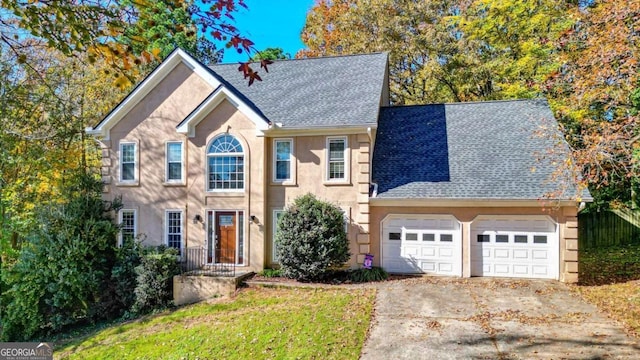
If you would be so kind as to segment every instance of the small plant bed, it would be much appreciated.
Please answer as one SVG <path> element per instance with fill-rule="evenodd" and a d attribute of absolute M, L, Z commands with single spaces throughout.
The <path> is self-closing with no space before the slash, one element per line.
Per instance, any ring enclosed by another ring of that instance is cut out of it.
<path fill-rule="evenodd" d="M 580 285 L 599 285 L 610 284 L 635 280 L 640 280 L 640 244 L 633 244 L 629 245 L 597 249 L 589 249 L 580 252 L 580 275 L 579 277 Z"/>
<path fill-rule="evenodd" d="M 252 280 L 264 282 L 285 283 L 294 283 L 307 284 L 311 283 L 328 284 L 333 284 L 337 285 L 342 284 L 363 283 L 385 281 L 391 278 L 381 267 L 373 267 L 369 270 L 364 268 L 345 270 L 330 271 L 320 278 L 312 282 L 310 281 L 301 281 L 284 277 L 281 271 L 276 269 L 266 269 L 254 276 Z"/>
<path fill-rule="evenodd" d="M 278 358 L 355 359 L 359 357 L 371 317 L 376 291 L 357 289 L 255 288 L 242 290 L 234 299 L 226 299 L 184 307 L 173 312 L 166 312 L 136 321 L 114 325 L 93 335 L 69 343 L 55 352 L 55 358 L 84 359 L 193 358 L 255 359 L 260 358 Z"/>

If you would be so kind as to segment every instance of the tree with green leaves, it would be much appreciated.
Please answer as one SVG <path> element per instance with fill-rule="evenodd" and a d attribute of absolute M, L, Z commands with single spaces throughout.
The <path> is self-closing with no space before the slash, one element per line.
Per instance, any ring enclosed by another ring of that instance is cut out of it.
<path fill-rule="evenodd" d="M 258 51 L 252 56 L 251 61 L 256 62 L 254 61 L 269 60 L 273 61 L 276 60 L 282 60 L 291 59 L 291 55 L 289 53 L 285 53 L 282 48 L 273 48 L 269 47 L 261 51 Z"/>
<path fill-rule="evenodd" d="M 190 0 L 163 0 L 159 6 L 155 1 L 139 0 L 118 0 L 107 3 L 95 0 L 27 1 L 0 0 L 0 10 L 3 15 L 0 19 L 0 46 L 4 51 L 13 52 L 24 62 L 24 36 L 30 36 L 42 40 L 48 47 L 56 49 L 66 55 L 85 54 L 87 62 L 102 59 L 116 73 L 120 75 L 114 83 L 123 88 L 134 82 L 137 67 L 160 59 L 161 48 L 148 49 L 158 39 L 145 37 L 135 30 L 154 31 L 146 28 L 142 29 L 136 26 L 154 25 L 154 17 L 161 17 L 163 13 L 175 15 L 181 11 L 192 20 L 186 24 L 175 21 L 162 22 L 165 32 L 161 37 L 176 37 L 175 41 L 179 41 L 180 33 L 187 35 L 197 32 L 208 35 L 228 48 L 243 53 L 247 53 L 247 60 L 254 49 L 252 41 L 241 35 L 239 30 L 233 23 L 233 14 L 240 8 L 247 8 L 243 0 L 208 0 L 197 2 Z M 251 67 L 247 61 L 240 69 L 245 77 L 251 81 L 259 78 L 257 71 Z M 135 48 L 143 50 L 137 54 Z"/>
<path fill-rule="evenodd" d="M 499 1 L 431 0 L 427 1 L 395 0 L 321 0 L 309 12 L 302 36 L 303 41 L 307 47 L 298 56 L 332 55 L 389 51 L 391 99 L 394 104 L 406 104 L 484 100 L 537 96 L 543 93 L 539 85 L 549 73 L 557 70 L 559 66 L 554 53 L 554 40 L 564 31 L 571 27 L 571 20 L 565 16 L 569 4 L 550 0 L 509 0 Z"/>

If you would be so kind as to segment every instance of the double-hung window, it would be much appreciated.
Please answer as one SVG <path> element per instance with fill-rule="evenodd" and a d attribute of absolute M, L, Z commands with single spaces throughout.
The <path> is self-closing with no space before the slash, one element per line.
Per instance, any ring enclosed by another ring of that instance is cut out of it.
<path fill-rule="evenodd" d="M 347 137 L 331 137 L 327 139 L 327 181 L 347 181 L 347 165 L 348 161 L 347 146 Z"/>
<path fill-rule="evenodd" d="M 177 249 L 181 255 L 181 253 L 183 242 L 183 212 L 180 210 L 167 210 L 165 214 L 165 224 L 166 242 L 168 247 L 171 247 Z"/>
<path fill-rule="evenodd" d="M 123 209 L 119 211 L 120 234 L 120 245 L 131 243 L 135 240 L 137 226 L 136 219 L 136 211 L 131 209 Z"/>
<path fill-rule="evenodd" d="M 137 144 L 133 142 L 121 142 L 120 145 L 120 182 L 135 182 L 137 179 Z"/>
<path fill-rule="evenodd" d="M 171 183 L 183 183 L 183 142 L 168 142 L 166 145 L 166 182 Z"/>
<path fill-rule="evenodd" d="M 222 190 L 231 191 L 244 189 L 244 158 L 243 149 L 239 141 L 234 137 L 228 134 L 216 137 L 210 144 L 207 153 L 208 168 L 207 191 L 218 191 Z"/>
<path fill-rule="evenodd" d="M 292 161 L 293 143 L 292 139 L 274 139 L 274 182 L 285 182 L 293 180 L 292 173 Z"/>

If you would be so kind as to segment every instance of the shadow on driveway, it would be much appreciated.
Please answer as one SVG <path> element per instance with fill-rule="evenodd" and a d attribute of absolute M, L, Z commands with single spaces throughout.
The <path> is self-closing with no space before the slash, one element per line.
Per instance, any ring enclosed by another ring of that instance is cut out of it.
<path fill-rule="evenodd" d="M 379 285 L 375 311 L 375 317 L 360 359 L 631 359 L 640 358 L 640 348 L 636 339 L 627 336 L 618 324 L 600 314 L 595 307 L 587 303 L 561 283 L 554 281 L 476 278 L 466 279 L 456 279 L 433 277 L 426 277 L 385 283 Z"/>

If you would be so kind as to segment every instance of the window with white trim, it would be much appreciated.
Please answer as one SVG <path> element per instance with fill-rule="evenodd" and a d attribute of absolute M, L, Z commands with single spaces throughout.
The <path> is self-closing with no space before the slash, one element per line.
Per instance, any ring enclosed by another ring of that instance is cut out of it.
<path fill-rule="evenodd" d="M 183 212 L 180 210 L 167 210 L 165 213 L 165 226 L 166 242 L 167 246 L 177 249 L 180 255 L 182 250 L 183 240 Z"/>
<path fill-rule="evenodd" d="M 119 239 L 119 244 L 122 246 L 128 243 L 132 243 L 135 239 L 137 231 L 136 210 L 130 209 L 122 209 L 119 213 L 120 234 Z"/>
<path fill-rule="evenodd" d="M 292 163 L 293 143 L 293 139 L 274 139 L 274 165 L 273 169 L 274 173 L 274 181 L 279 182 L 292 181 Z"/>
<path fill-rule="evenodd" d="M 331 137 L 327 139 L 327 180 L 332 181 L 347 181 L 347 137 Z"/>
<path fill-rule="evenodd" d="M 207 164 L 208 168 L 207 173 L 208 177 L 207 182 L 207 191 L 234 190 L 240 190 L 244 189 L 244 156 L 242 147 L 239 141 L 234 137 L 228 134 L 224 134 L 213 139 L 210 144 L 207 151 Z"/>
<path fill-rule="evenodd" d="M 120 145 L 120 182 L 133 182 L 137 180 L 137 144 L 133 142 L 121 142 Z"/>
<path fill-rule="evenodd" d="M 183 142 L 166 142 L 166 182 L 175 183 L 179 183 L 183 182 Z"/>
<path fill-rule="evenodd" d="M 278 227 L 277 224 L 280 219 L 286 211 L 283 209 L 279 209 L 277 210 L 273 210 L 273 216 L 272 218 L 273 222 L 273 226 L 272 230 L 273 234 L 272 239 L 272 259 L 273 263 L 278 261 L 277 254 L 277 245 L 275 240 Z"/>

